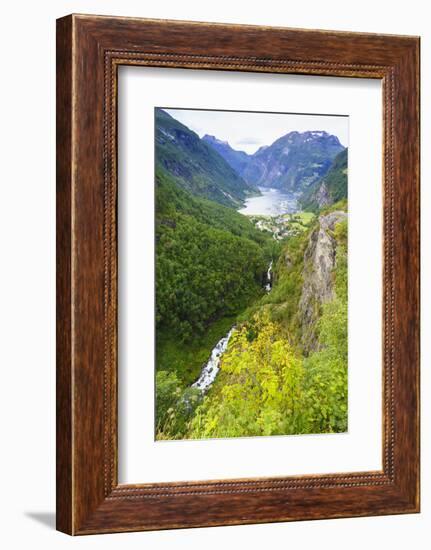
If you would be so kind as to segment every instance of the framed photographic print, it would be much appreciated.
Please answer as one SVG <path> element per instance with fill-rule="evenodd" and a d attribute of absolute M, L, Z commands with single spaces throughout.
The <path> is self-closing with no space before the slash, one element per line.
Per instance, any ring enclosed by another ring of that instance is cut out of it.
<path fill-rule="evenodd" d="M 414 37 L 123 18 L 71 15 L 57 21 L 57 529 L 70 534 L 82 534 L 419 512 L 419 39 Z"/>

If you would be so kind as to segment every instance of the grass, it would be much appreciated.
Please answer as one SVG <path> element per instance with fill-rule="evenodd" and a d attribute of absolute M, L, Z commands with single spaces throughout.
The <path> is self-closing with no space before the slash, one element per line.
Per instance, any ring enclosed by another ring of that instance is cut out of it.
<path fill-rule="evenodd" d="M 294 221 L 289 223 L 289 228 L 295 229 L 303 231 L 304 231 L 308 228 L 306 226 L 299 222 Z"/>
<path fill-rule="evenodd" d="M 285 214 L 284 216 L 286 220 L 295 221 L 297 221 L 303 225 L 308 225 L 312 222 L 316 215 L 312 212 L 297 212 L 299 213 L 291 214 Z"/>
<path fill-rule="evenodd" d="M 296 214 L 300 219 L 302 224 L 307 224 L 307 225 L 311 223 L 315 217 L 315 214 L 311 212 L 301 212 L 297 214 Z"/>

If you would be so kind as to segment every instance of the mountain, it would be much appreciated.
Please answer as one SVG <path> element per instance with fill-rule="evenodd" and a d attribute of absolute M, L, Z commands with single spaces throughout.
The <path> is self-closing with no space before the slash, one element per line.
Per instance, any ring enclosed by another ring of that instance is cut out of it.
<path fill-rule="evenodd" d="M 301 198 L 300 201 L 302 208 L 307 211 L 316 211 L 323 207 L 330 205 L 347 198 L 347 182 L 348 160 L 348 149 L 346 148 L 337 155 L 333 161 L 331 166 L 326 175 L 311 185 Z"/>
<path fill-rule="evenodd" d="M 237 208 L 243 205 L 246 197 L 258 193 L 258 190 L 244 180 L 213 147 L 209 145 L 195 133 L 161 109 L 156 109 L 155 122 L 155 142 L 156 168 L 161 167 L 174 177 L 177 184 L 195 195 L 215 201 L 226 206 Z"/>
<path fill-rule="evenodd" d="M 331 135 L 324 131 L 309 131 L 301 133 L 293 131 L 276 140 L 273 144 L 267 147 L 261 147 L 250 159 L 247 165 L 241 174 L 248 183 L 260 186 L 278 188 L 288 191 L 297 192 L 303 192 L 327 173 L 336 155 L 342 151 L 343 147 L 336 136 Z"/>
<path fill-rule="evenodd" d="M 262 146 L 252 155 L 233 149 L 228 142 L 219 140 L 213 136 L 205 135 L 202 139 L 223 157 L 228 163 L 247 183 L 257 186 L 279 188 L 288 191 L 304 193 L 318 181 L 327 174 L 336 155 L 344 149 L 337 137 L 324 131 L 309 131 L 301 133 L 295 131 L 282 136 L 269 146 Z"/>
<path fill-rule="evenodd" d="M 238 151 L 232 148 L 227 141 L 222 141 L 213 136 L 207 134 L 203 136 L 202 140 L 207 143 L 220 154 L 237 173 L 241 175 L 244 171 L 249 162 L 251 156 L 243 151 Z"/>

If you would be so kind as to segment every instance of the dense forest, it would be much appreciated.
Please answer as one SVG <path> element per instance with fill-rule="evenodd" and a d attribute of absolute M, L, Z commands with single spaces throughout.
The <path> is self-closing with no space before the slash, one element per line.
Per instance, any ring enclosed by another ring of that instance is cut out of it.
<path fill-rule="evenodd" d="M 231 177 L 232 167 L 214 145 L 209 157 L 206 148 L 212 147 L 209 137 L 200 140 L 195 133 L 188 144 L 183 134 L 190 138 L 184 126 L 157 113 L 156 126 L 163 141 L 156 144 L 156 439 L 186 439 L 340 432 L 347 430 L 347 150 L 332 152 L 325 170 L 318 181 L 312 181 L 302 193 L 304 204 L 309 204 L 309 212 L 269 217 L 250 217 L 237 212 L 238 204 L 258 191 L 237 173 L 238 180 Z M 196 383 L 215 346 L 225 336 L 225 346 L 218 360 L 218 374 L 204 392 Z M 206 178 L 204 171 L 215 173 L 210 167 L 214 157 L 218 166 L 228 167 L 220 186 L 224 191 L 230 184 L 229 199 L 214 192 L 214 179 Z M 185 175 L 191 165 L 201 177 L 198 191 Z M 314 197 L 321 186 L 328 188 L 327 198 L 320 206 Z M 167 142 L 169 146 L 169 163 L 166 154 Z"/>

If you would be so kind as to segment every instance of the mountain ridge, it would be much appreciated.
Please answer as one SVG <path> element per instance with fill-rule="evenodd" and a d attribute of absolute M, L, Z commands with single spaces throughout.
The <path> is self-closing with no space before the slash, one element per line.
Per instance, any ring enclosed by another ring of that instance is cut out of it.
<path fill-rule="evenodd" d="M 245 181 L 216 150 L 200 138 L 198 134 L 191 130 L 162 109 L 155 109 L 155 155 L 156 167 L 160 166 L 173 177 L 179 186 L 197 196 L 213 200 L 223 205 L 235 208 L 241 207 L 248 196 L 259 193 L 256 188 Z"/>
<path fill-rule="evenodd" d="M 246 152 L 234 149 L 227 141 L 220 140 L 216 136 L 205 134 L 202 138 L 202 140 L 215 149 L 228 163 L 240 176 L 243 172 L 251 157 Z"/>
<path fill-rule="evenodd" d="M 274 188 L 294 194 L 305 210 L 316 211 L 347 197 L 347 149 L 340 142 L 338 137 L 323 130 L 291 131 L 276 139 L 272 144 L 259 147 L 252 155 L 233 148 L 228 141 L 219 139 L 215 135 L 205 134 L 202 138 L 162 109 L 156 109 L 156 166 L 160 166 L 173 177 L 179 186 L 197 196 L 209 199 L 232 208 L 240 208 L 248 197 L 259 194 L 259 187 Z"/>
<path fill-rule="evenodd" d="M 207 134 L 202 139 L 216 150 L 241 177 L 249 184 L 256 186 L 277 188 L 298 193 L 302 193 L 326 175 L 331 166 L 334 159 L 344 148 L 337 137 L 323 130 L 314 130 L 304 132 L 292 131 L 280 137 L 270 145 L 261 146 L 254 154 L 250 155 L 242 151 L 235 150 L 228 142 L 220 140 Z"/>

